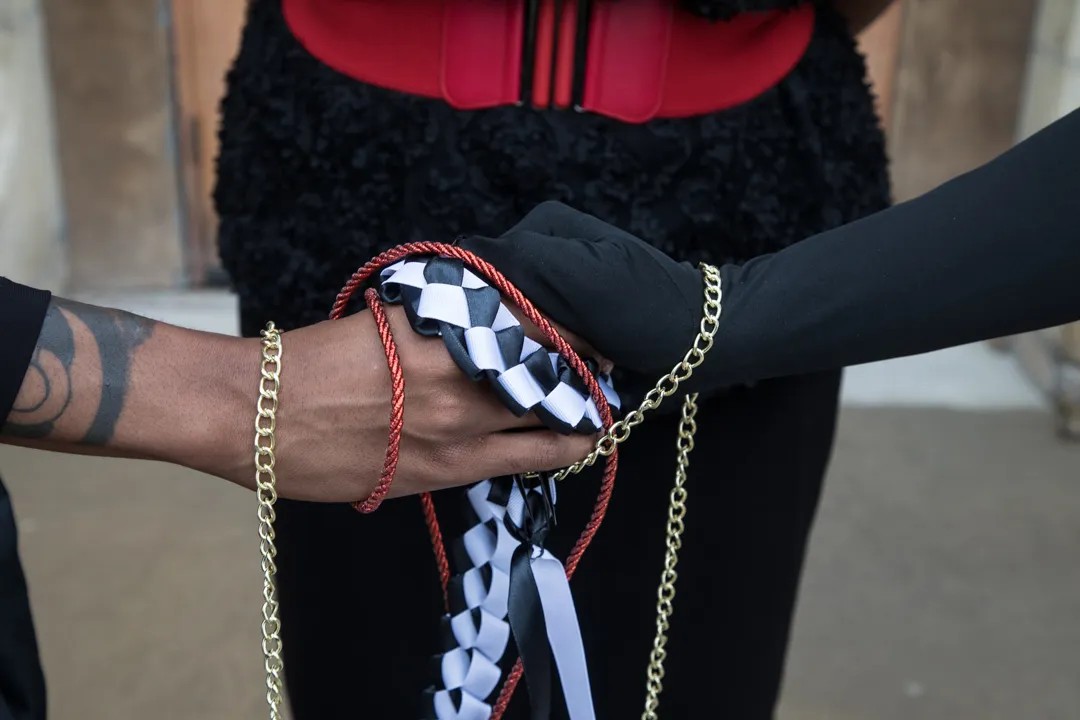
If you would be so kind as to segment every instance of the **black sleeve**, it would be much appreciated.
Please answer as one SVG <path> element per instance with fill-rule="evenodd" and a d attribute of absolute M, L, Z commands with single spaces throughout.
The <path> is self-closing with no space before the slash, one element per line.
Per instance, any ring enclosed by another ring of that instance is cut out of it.
<path fill-rule="evenodd" d="M 50 298 L 50 293 L 14 283 L 0 276 L 0 376 L 0 426 L 7 417 L 21 386 L 39 336 Z"/>
<path fill-rule="evenodd" d="M 780 252 L 722 268 L 722 311 L 713 347 L 686 387 L 703 392 L 760 379 L 832 369 L 1049 327 L 1080 319 L 1080 113 L 1078 109 L 985 165 L 918 198 L 862 220 L 807 239 Z M 696 334 L 702 310 L 702 276 L 692 265 L 676 262 L 632 234 L 554 201 L 540 205 L 500 238 L 464 237 L 459 244 L 498 267 L 529 298 L 556 321 L 582 337 L 629 375 L 652 382 L 682 358 Z"/>
<path fill-rule="evenodd" d="M 993 161 L 918 198 L 852 224 L 816 236 L 775 254 L 723 269 L 723 310 L 716 344 L 707 362 L 708 386 L 722 386 L 750 380 L 821 370 L 925 352 L 955 345 L 1058 325 L 1080 319 L 1080 111 L 1075 111 Z"/>

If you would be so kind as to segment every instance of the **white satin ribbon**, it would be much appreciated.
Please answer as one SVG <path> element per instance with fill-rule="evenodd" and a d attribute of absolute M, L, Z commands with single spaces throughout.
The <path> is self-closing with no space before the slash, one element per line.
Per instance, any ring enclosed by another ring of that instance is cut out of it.
<path fill-rule="evenodd" d="M 571 720 L 595 720 L 591 687 L 578 620 L 564 566 L 545 549 L 542 556 L 531 561 L 532 571 L 536 580 L 543 609 L 547 634 L 560 679 L 564 696 Z"/>
<path fill-rule="evenodd" d="M 466 611 L 450 618 L 450 628 L 458 647 L 443 654 L 441 661 L 442 688 L 434 694 L 434 711 L 439 720 L 489 720 L 493 708 L 485 701 L 496 690 L 501 678 L 500 662 L 510 642 L 511 629 L 507 620 L 511 563 L 515 551 L 522 544 L 504 523 L 507 519 L 518 528 L 524 527 L 526 501 L 518 487 L 511 490 L 505 506 L 491 499 L 492 480 L 479 482 L 467 491 L 468 500 L 479 522 L 463 535 L 464 548 L 472 566 L 460 576 Z M 518 357 L 504 357 L 498 333 L 519 326 L 512 313 L 501 303 L 489 326 L 490 306 L 474 325 L 467 292 L 488 287 L 486 282 L 465 268 L 459 282 L 428 282 L 424 272 L 428 261 L 402 261 L 381 270 L 382 283 L 420 289 L 415 309 L 417 316 L 464 329 L 464 347 L 476 368 L 495 373 L 492 379 L 523 409 L 543 408 L 564 425 L 577 429 L 585 418 L 597 429 L 603 426 L 594 400 L 563 381 L 546 391 L 524 362 L 543 347 L 518 333 L 510 336 L 522 343 Z M 530 564 L 543 614 L 547 637 L 571 720 L 595 720 L 591 688 L 577 615 L 563 563 L 547 550 L 534 545 Z M 619 399 L 605 376 L 597 376 L 601 388 L 612 407 L 618 407 Z M 557 377 L 560 357 L 545 350 Z M 555 498 L 554 482 L 549 481 L 552 503 Z M 452 691 L 458 691 L 460 702 L 456 702 Z"/>

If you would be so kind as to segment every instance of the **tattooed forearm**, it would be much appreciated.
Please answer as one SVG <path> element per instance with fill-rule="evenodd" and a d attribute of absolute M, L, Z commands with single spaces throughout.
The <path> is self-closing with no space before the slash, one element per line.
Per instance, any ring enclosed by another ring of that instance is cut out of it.
<path fill-rule="evenodd" d="M 74 441 L 91 445 L 106 445 L 112 438 L 129 390 L 132 361 L 135 351 L 154 331 L 155 322 L 127 313 L 54 298 L 49 307 L 27 375 L 15 404 L 0 434 L 27 439 L 46 439 L 54 436 L 58 426 L 75 411 L 75 406 L 83 405 L 83 414 L 90 419 L 82 424 Z M 92 404 L 93 412 L 87 412 L 86 402 Z M 87 372 L 86 368 L 98 368 L 96 373 Z"/>

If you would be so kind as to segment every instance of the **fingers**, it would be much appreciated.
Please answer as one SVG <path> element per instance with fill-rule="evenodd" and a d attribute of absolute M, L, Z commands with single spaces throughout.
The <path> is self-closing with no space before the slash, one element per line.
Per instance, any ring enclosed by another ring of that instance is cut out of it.
<path fill-rule="evenodd" d="M 497 433 L 484 438 L 477 454 L 478 467 L 483 468 L 485 477 L 490 477 L 536 471 L 555 470 L 571 465 L 587 456 L 595 444 L 595 436 L 573 435 L 565 436 L 546 429 L 525 432 L 509 433 Z"/>
<path fill-rule="evenodd" d="M 403 443 L 400 464 L 388 497 L 401 497 L 423 492 L 432 492 L 471 484 L 484 479 L 531 472 L 559 470 L 584 458 L 593 450 L 596 436 L 563 436 L 548 430 L 535 431 L 496 433 L 462 442 L 441 444 L 423 450 Z"/>
<path fill-rule="evenodd" d="M 597 362 L 601 373 L 608 373 L 612 372 L 614 366 L 613 362 L 601 355 L 594 347 L 579 336 L 557 323 L 552 323 L 556 330 L 571 346 L 583 359 L 591 359 Z"/>
<path fill-rule="evenodd" d="M 580 336 L 561 325 L 549 319 L 553 327 L 582 358 L 590 358 L 596 361 L 600 366 L 601 372 L 609 373 L 614 365 L 605 358 Z M 552 344 L 536 325 L 529 320 L 520 309 L 511 303 L 505 303 L 508 309 L 521 324 L 526 336 L 550 350 L 554 349 Z"/>
<path fill-rule="evenodd" d="M 388 314 L 401 359 L 406 387 L 405 397 L 407 418 L 422 416 L 431 423 L 448 428 L 467 429 L 469 434 L 482 436 L 502 431 L 530 429 L 542 427 L 542 421 L 533 411 L 519 417 L 510 411 L 486 381 L 474 381 L 465 376 L 450 356 L 441 340 L 420 336 L 412 331 L 401 307 L 390 307 Z M 577 347 L 582 355 L 588 352 L 580 341 Z"/>
<path fill-rule="evenodd" d="M 509 410 L 486 383 L 476 383 L 466 380 L 470 384 L 461 398 L 466 408 L 464 415 L 470 429 L 479 433 L 498 433 L 504 431 L 537 428 L 542 427 L 542 422 L 536 414 L 531 412 L 519 417 Z"/>

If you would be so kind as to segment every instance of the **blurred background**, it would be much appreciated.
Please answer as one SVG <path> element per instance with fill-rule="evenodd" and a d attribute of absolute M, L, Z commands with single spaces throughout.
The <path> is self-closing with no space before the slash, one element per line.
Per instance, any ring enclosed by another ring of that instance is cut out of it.
<path fill-rule="evenodd" d="M 1080 327 L 1069 327 L 849 370 L 846 378 L 840 434 L 811 546 L 788 668 L 780 720 L 891 718 L 1079 718 L 1080 695 L 1080 444 Z M 236 307 L 217 262 L 211 203 L 218 102 L 243 19 L 245 0 L 0 0 L 0 273 L 19 281 L 188 326 L 236 333 Z M 35 454 L 0 445 L 0 462 L 21 522 L 21 541 L 56 718 L 262 718 L 258 614 L 260 595 L 254 496 L 216 480 L 164 466 Z M 1080 0 L 899 0 L 861 37 L 887 131 L 896 199 L 908 199 L 992 157 L 1080 104 Z"/>

